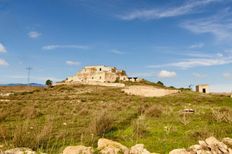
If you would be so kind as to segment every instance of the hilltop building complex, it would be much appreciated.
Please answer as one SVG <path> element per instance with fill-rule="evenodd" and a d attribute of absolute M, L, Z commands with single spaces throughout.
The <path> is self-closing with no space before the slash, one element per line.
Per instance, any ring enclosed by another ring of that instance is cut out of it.
<path fill-rule="evenodd" d="M 75 75 L 67 78 L 67 79 L 65 82 L 71 83 L 76 82 L 80 82 L 84 83 L 95 82 L 110 83 L 122 81 L 129 81 L 136 82 L 142 80 L 136 77 L 128 77 L 125 71 L 123 70 L 119 70 L 115 67 L 110 67 L 102 65 L 98 65 L 96 66 L 87 66 L 85 67 L 79 72 Z"/>

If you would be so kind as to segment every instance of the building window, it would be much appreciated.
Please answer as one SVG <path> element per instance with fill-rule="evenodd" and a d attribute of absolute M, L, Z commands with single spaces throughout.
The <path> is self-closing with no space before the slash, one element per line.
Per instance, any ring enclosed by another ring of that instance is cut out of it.
<path fill-rule="evenodd" d="M 98 78 L 101 79 L 101 76 Z"/>
<path fill-rule="evenodd" d="M 94 77 L 91 78 L 94 79 Z"/>
<path fill-rule="evenodd" d="M 102 71 L 102 68 L 100 68 L 99 71 Z"/>

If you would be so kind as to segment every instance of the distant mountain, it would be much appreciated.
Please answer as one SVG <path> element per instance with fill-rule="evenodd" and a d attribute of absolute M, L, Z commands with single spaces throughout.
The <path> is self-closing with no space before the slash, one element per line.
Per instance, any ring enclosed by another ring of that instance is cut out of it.
<path fill-rule="evenodd" d="M 0 86 L 26 86 L 29 84 L 17 83 L 11 83 L 7 84 L 0 84 Z M 31 83 L 28 85 L 32 86 L 41 87 L 46 86 L 43 84 L 35 83 Z"/>

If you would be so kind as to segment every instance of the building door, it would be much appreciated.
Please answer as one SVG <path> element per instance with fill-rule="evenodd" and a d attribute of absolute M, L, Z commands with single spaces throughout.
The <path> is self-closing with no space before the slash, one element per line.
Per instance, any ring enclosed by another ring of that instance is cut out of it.
<path fill-rule="evenodd" d="M 206 93 L 206 89 L 204 87 L 203 89 L 203 93 Z"/>

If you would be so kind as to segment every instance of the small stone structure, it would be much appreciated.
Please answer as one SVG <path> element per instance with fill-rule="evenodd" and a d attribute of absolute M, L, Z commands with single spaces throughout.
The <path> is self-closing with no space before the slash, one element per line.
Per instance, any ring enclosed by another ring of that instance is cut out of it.
<path fill-rule="evenodd" d="M 94 83 L 98 82 L 103 83 L 112 83 L 122 81 L 129 81 L 138 82 L 142 80 L 136 77 L 128 77 L 125 71 L 123 70 L 119 70 L 115 67 L 110 67 L 102 65 L 98 65 L 96 66 L 87 66 L 85 67 L 79 72 L 75 75 L 67 78 L 66 83 L 77 83 L 75 82 L 84 83 Z"/>
<path fill-rule="evenodd" d="M 136 77 L 128 77 L 128 81 L 135 82 L 139 82 L 143 80 L 143 79 Z"/>
<path fill-rule="evenodd" d="M 197 85 L 196 88 L 196 92 L 205 93 L 209 93 L 209 88 L 208 84 L 199 84 L 201 85 Z"/>

